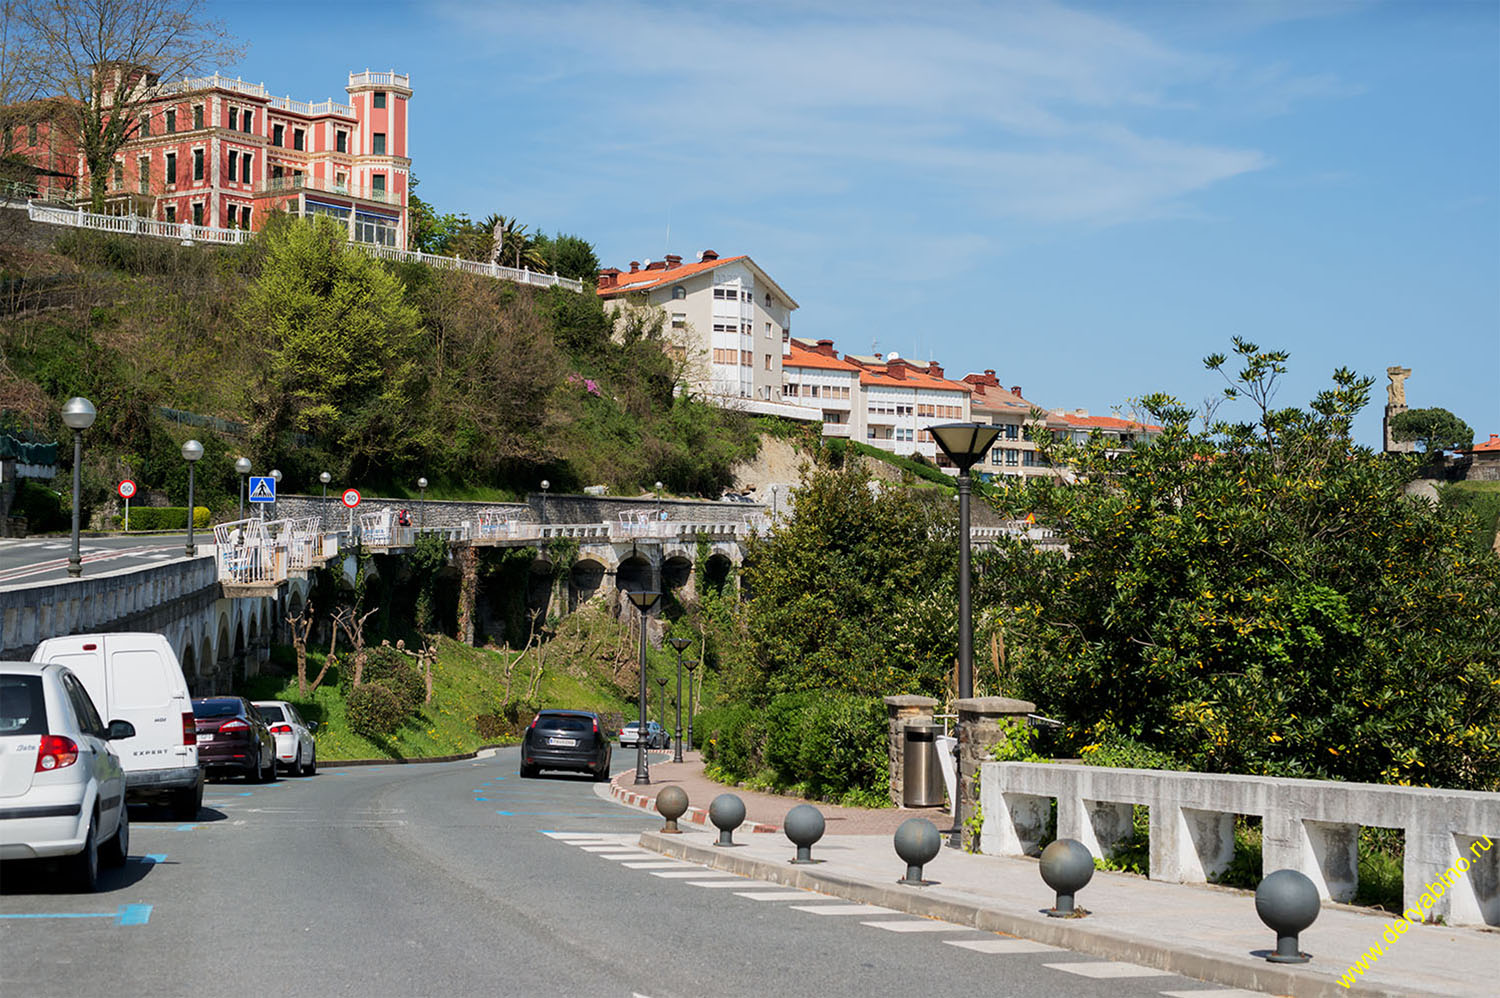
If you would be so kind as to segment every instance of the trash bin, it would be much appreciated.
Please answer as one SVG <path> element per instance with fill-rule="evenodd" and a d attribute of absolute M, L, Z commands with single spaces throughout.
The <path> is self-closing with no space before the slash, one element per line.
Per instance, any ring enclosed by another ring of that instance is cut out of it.
<path fill-rule="evenodd" d="M 904 729 L 904 754 L 902 807 L 924 807 L 941 806 L 944 801 L 944 782 L 935 740 L 936 731 L 932 720 L 921 718 L 907 723 Z"/>

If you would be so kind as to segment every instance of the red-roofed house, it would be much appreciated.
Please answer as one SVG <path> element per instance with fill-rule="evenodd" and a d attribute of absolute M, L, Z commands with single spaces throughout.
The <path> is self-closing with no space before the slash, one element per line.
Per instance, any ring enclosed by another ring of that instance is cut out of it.
<path fill-rule="evenodd" d="M 844 359 L 859 367 L 859 381 L 863 402 L 864 442 L 900 455 L 920 454 L 942 467 L 950 467 L 926 427 L 940 423 L 962 421 L 970 419 L 970 386 L 966 383 L 949 380 L 935 360 L 919 366 L 893 352 L 888 355 L 859 356 L 846 354 Z"/>
<path fill-rule="evenodd" d="M 666 313 L 667 336 L 687 362 L 694 388 L 713 397 L 758 400 L 763 411 L 773 411 L 782 398 L 784 342 L 789 338 L 790 315 L 799 305 L 748 256 L 722 258 L 706 249 L 695 263 L 684 264 L 680 256 L 669 255 L 661 262 L 631 262 L 629 272 L 610 267 L 599 272 L 596 293 L 608 303 L 637 304 L 660 308 Z M 796 415 L 790 406 L 786 415 Z"/>
<path fill-rule="evenodd" d="M 984 475 L 1021 477 L 1053 475 L 1053 470 L 1039 457 L 1034 442 L 1027 437 L 1027 427 L 1034 423 L 1031 414 L 1035 406 L 1024 398 L 1020 386 L 1004 387 L 999 381 L 994 370 L 987 370 L 980 374 L 968 374 L 963 380 L 972 387 L 971 412 L 974 421 L 999 426 L 999 434 L 988 457 L 975 466 L 976 473 Z"/>
<path fill-rule="evenodd" d="M 789 338 L 787 353 L 782 356 L 784 401 L 818 410 L 823 421 L 823 436 L 862 439 L 864 435 L 864 396 L 860 389 L 861 367 L 838 357 L 831 339 L 813 340 L 801 338 Z"/>
<path fill-rule="evenodd" d="M 1472 461 L 1466 477 L 1470 480 L 1478 480 L 1495 481 L 1500 480 L 1500 434 L 1491 433 L 1486 442 L 1473 445 L 1468 452 Z"/>
<path fill-rule="evenodd" d="M 1047 424 L 1054 439 L 1070 439 L 1078 444 L 1087 443 L 1096 432 L 1101 435 L 1112 450 L 1126 451 L 1141 443 L 1147 443 L 1162 432 L 1162 427 L 1114 417 L 1091 417 L 1086 410 L 1078 409 L 1073 411 L 1053 410 L 1049 413 Z"/>

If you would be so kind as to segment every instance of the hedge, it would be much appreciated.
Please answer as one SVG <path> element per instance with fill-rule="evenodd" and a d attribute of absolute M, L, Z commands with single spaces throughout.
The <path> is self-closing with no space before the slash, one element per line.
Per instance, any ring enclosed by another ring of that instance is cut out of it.
<path fill-rule="evenodd" d="M 130 509 L 129 527 L 131 531 L 166 530 L 182 530 L 187 528 L 187 514 L 186 507 L 155 507 L 146 506 Z M 210 510 L 203 506 L 194 506 L 194 528 L 199 529 L 206 529 L 210 522 Z M 114 518 L 116 525 L 123 527 L 124 519 L 123 514 Z"/>
<path fill-rule="evenodd" d="M 376 738 L 393 734 L 408 716 L 397 694 L 383 683 L 363 683 L 351 689 L 346 700 L 346 719 L 352 731 L 366 737 Z"/>

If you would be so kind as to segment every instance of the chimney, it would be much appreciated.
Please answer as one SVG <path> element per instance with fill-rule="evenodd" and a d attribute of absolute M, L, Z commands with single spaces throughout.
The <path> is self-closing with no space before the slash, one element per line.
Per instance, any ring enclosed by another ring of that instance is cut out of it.
<path fill-rule="evenodd" d="M 716 252 L 710 249 L 705 249 L 701 255 L 702 262 L 708 262 L 717 260 L 719 256 Z"/>
<path fill-rule="evenodd" d="M 665 257 L 666 263 L 666 270 L 676 269 L 682 265 L 682 259 L 680 255 L 669 254 Z"/>
<path fill-rule="evenodd" d="M 609 268 L 598 271 L 597 287 L 600 291 L 615 287 L 618 282 L 618 277 L 621 273 L 618 268 Z"/>
<path fill-rule="evenodd" d="M 640 266 L 639 261 L 630 261 L 630 273 L 634 274 L 639 272 Z"/>
<path fill-rule="evenodd" d="M 831 358 L 836 356 L 833 345 L 833 339 L 821 339 L 817 341 L 815 349 L 817 353 Z"/>
<path fill-rule="evenodd" d="M 645 268 L 647 271 L 662 270 L 666 268 L 666 261 L 654 261 L 656 262 L 647 261 Z"/>
<path fill-rule="evenodd" d="M 940 379 L 944 378 L 944 370 L 935 360 L 928 363 L 928 372 L 929 376 Z"/>
<path fill-rule="evenodd" d="M 1010 390 L 1011 394 L 1017 396 L 1018 398 L 1022 396 L 1022 388 L 1018 385 L 1014 385 L 1016 386 L 1011 386 Z"/>

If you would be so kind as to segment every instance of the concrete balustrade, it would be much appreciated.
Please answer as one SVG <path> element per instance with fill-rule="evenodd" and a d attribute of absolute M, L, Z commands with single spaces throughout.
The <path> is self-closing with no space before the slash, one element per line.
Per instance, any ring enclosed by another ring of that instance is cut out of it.
<path fill-rule="evenodd" d="M 1454 925 L 1500 925 L 1500 848 L 1485 848 L 1485 842 L 1500 839 L 1500 794 L 1442 789 L 1054 764 L 984 762 L 980 767 L 980 800 L 983 811 L 982 852 L 998 855 L 1036 854 L 1056 801 L 1056 837 L 1077 839 L 1097 855 L 1106 855 L 1132 832 L 1132 807 L 1143 804 L 1150 812 L 1150 877 L 1167 882 L 1202 883 L 1226 870 L 1234 856 L 1234 816 L 1251 815 L 1262 818 L 1264 872 L 1287 867 L 1308 875 L 1325 900 L 1351 901 L 1358 884 L 1358 833 L 1362 826 L 1403 829 L 1406 838 L 1403 863 L 1404 907 L 1418 906 L 1425 891 L 1437 897 L 1430 911 Z M 1462 857 L 1469 867 L 1460 878 L 1441 879 Z"/>

